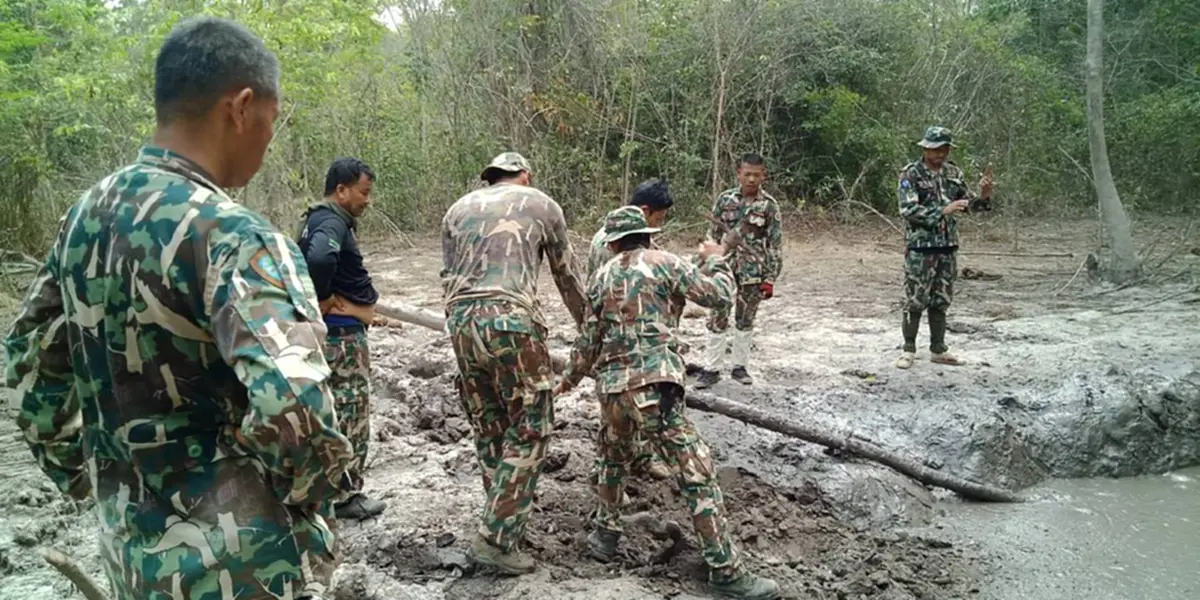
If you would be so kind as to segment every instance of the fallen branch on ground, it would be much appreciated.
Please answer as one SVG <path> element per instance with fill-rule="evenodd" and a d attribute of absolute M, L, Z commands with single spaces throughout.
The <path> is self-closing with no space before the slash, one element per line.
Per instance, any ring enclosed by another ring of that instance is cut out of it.
<path fill-rule="evenodd" d="M 959 254 L 969 256 L 988 256 L 1011 257 L 1048 258 L 1074 258 L 1074 253 L 1034 253 L 1012 252 L 967 251 L 959 251 Z"/>
<path fill-rule="evenodd" d="M 968 499 L 992 502 L 1023 502 L 1025 498 L 1016 492 L 959 478 L 927 467 L 852 435 L 839 436 L 807 424 L 802 424 L 787 418 L 771 415 L 747 405 L 702 392 L 690 392 L 685 396 L 688 408 L 723 415 L 751 425 L 831 448 L 838 449 L 882 464 L 923 483 L 951 490 Z"/>
<path fill-rule="evenodd" d="M 105 592 L 80 568 L 76 562 L 63 552 L 52 548 L 43 548 L 37 552 L 45 561 L 69 579 L 79 590 L 82 595 L 88 600 L 109 600 Z"/>
<path fill-rule="evenodd" d="M 890 219 L 882 213 L 873 207 L 865 203 L 859 201 L 846 199 L 845 203 L 861 206 L 867 209 L 876 215 L 902 236 L 906 233 Z"/>
<path fill-rule="evenodd" d="M 686 396 L 687 407 L 697 410 L 720 414 L 751 425 L 832 448 L 836 448 L 882 464 L 921 482 L 954 491 L 966 498 L 994 502 L 1019 502 L 1024 500 L 1020 494 L 999 488 L 965 480 L 923 466 L 853 435 L 840 437 L 828 432 L 784 418 L 771 415 L 746 405 L 705 393 L 689 392 Z M 439 331 L 445 331 L 444 319 L 427 310 L 395 302 L 380 302 L 375 309 L 380 314 Z M 551 355 L 552 365 L 554 373 L 561 374 L 566 368 L 566 359 L 559 355 Z"/>

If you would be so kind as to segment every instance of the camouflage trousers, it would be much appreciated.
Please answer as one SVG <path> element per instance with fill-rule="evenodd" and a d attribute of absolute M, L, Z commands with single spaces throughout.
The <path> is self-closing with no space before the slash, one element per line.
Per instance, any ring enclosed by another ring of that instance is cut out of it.
<path fill-rule="evenodd" d="M 945 311 L 951 304 L 953 297 L 953 286 L 957 276 L 956 259 L 956 252 L 923 252 L 908 250 L 905 256 L 905 275 L 904 280 L 905 310 L 909 312 L 919 312 L 929 308 Z"/>
<path fill-rule="evenodd" d="M 452 313 L 446 321 L 459 370 L 458 384 L 462 405 L 473 430 L 486 498 L 479 533 L 490 543 L 507 552 L 512 550 L 521 538 L 532 508 L 534 494 L 553 429 L 554 411 L 552 395 L 553 379 L 549 351 L 545 341 L 545 332 L 526 321 L 506 319 L 500 305 L 481 305 L 476 308 Z"/>
<path fill-rule="evenodd" d="M 365 328 L 358 331 L 340 332 L 328 335 L 325 346 L 325 358 L 331 369 L 329 385 L 334 397 L 340 432 L 349 439 L 353 447 L 354 456 L 349 464 L 342 483 L 343 501 L 361 492 L 370 435 L 370 356 Z M 337 327 L 330 330 L 337 332 Z"/>
<path fill-rule="evenodd" d="M 639 429 L 634 433 L 632 441 L 635 455 L 629 466 L 634 471 L 647 467 L 659 453 L 657 444 L 651 443 L 644 430 Z M 603 469 L 604 457 L 598 453 L 595 459 L 590 477 L 590 481 L 593 486 L 598 485 L 600 474 Z M 600 394 L 598 400 L 602 406 L 606 395 Z"/>
<path fill-rule="evenodd" d="M 705 370 L 720 371 L 725 363 L 727 351 L 731 355 L 732 365 L 745 367 L 749 361 L 749 354 L 753 339 L 752 333 L 758 309 L 763 298 L 760 284 L 739 285 L 733 308 L 735 331 L 729 333 L 730 308 L 726 308 L 711 310 L 707 325 L 710 334 L 708 344 L 702 360 Z"/>
<path fill-rule="evenodd" d="M 740 559 L 728 530 L 727 513 L 710 452 L 684 413 L 683 388 L 677 384 L 666 383 L 651 385 L 617 394 L 606 395 L 601 402 L 602 424 L 598 439 L 599 454 L 602 458 L 601 470 L 596 488 L 599 499 L 599 507 L 595 519 L 596 527 L 621 532 L 621 500 L 629 467 L 637 453 L 634 436 L 644 431 L 652 442 L 658 446 L 667 464 L 677 473 L 677 483 L 692 515 L 694 528 L 705 560 L 715 574 L 727 577 L 737 576 L 741 571 Z M 675 396 L 674 405 L 667 414 L 661 414 L 660 403 L 665 395 Z"/>

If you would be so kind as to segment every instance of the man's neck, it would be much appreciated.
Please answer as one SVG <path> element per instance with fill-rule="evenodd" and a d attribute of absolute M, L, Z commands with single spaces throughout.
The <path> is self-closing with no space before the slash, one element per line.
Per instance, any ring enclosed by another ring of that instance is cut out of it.
<path fill-rule="evenodd" d="M 935 173 L 939 172 L 943 165 L 933 166 L 929 162 L 922 160 L 923 164 L 926 169 L 931 172 Z"/>
<path fill-rule="evenodd" d="M 158 126 L 150 143 L 154 145 L 182 156 L 193 162 L 202 169 L 218 186 L 227 187 L 228 178 L 221 160 L 217 158 L 220 154 L 216 149 L 216 144 L 207 136 L 197 134 L 191 131 L 195 127 L 189 127 L 183 124 L 172 124 Z"/>
<path fill-rule="evenodd" d="M 759 192 L 757 190 L 753 193 L 747 193 L 746 189 L 740 187 L 739 192 L 740 196 L 744 199 L 752 199 L 756 198 Z"/>

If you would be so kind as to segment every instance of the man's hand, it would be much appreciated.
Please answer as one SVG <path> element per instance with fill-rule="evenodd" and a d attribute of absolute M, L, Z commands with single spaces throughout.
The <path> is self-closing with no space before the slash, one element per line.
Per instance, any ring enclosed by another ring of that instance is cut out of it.
<path fill-rule="evenodd" d="M 704 241 L 699 244 L 698 249 L 698 253 L 702 260 L 714 256 L 720 256 L 725 254 L 726 250 L 725 246 L 711 241 Z"/>
<path fill-rule="evenodd" d="M 769 282 L 764 282 L 760 284 L 760 288 L 762 295 L 763 299 L 771 299 L 773 296 L 773 283 Z"/>
<path fill-rule="evenodd" d="M 552 397 L 557 397 L 567 393 L 571 390 L 571 387 L 566 379 L 560 379 L 554 387 L 552 391 Z"/>
<path fill-rule="evenodd" d="M 950 215 L 959 212 L 963 212 L 967 210 L 969 205 L 969 200 L 965 199 L 959 199 L 961 200 L 956 200 L 943 208 L 943 215 Z"/>
<path fill-rule="evenodd" d="M 988 165 L 985 169 L 984 173 L 981 179 L 979 188 L 980 188 L 979 196 L 983 199 L 990 199 L 990 198 L 994 183 L 990 165 Z"/>
<path fill-rule="evenodd" d="M 320 311 L 323 316 L 328 314 L 333 310 L 340 307 L 340 299 L 335 293 L 324 300 L 320 300 L 319 305 Z"/>

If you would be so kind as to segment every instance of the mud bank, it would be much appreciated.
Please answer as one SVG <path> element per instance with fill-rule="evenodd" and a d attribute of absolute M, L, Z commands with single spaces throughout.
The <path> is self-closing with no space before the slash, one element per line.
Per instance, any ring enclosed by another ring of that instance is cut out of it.
<path fill-rule="evenodd" d="M 1187 295 L 1161 302 L 1174 288 L 1120 290 L 1075 286 L 1054 295 L 1076 268 L 1077 260 L 964 256 L 960 265 L 1002 275 L 1001 281 L 962 281 L 951 316 L 950 343 L 972 366 L 960 368 L 937 367 L 922 359 L 908 372 L 891 367 L 900 349 L 897 249 L 840 237 L 792 243 L 777 297 L 761 308 L 752 388 L 722 381 L 712 392 L 838 431 L 852 432 L 949 472 L 1011 487 L 1025 487 L 1059 477 L 1123 476 L 1164 471 L 1200 461 L 1200 308 Z M 621 562 L 603 566 L 585 556 L 583 541 L 594 500 L 587 483 L 599 418 L 589 383 L 556 401 L 558 427 L 526 543 L 541 566 L 535 575 L 505 580 L 474 571 L 464 557 L 483 497 L 468 426 L 453 392 L 451 350 L 436 332 L 415 328 L 371 331 L 374 399 L 367 491 L 388 501 L 390 509 L 374 521 L 341 524 L 344 562 L 337 575 L 337 599 L 704 598 L 704 568 L 693 545 L 665 565 L 649 561 L 659 544 L 639 530 L 626 535 Z M 1011 576 L 1043 577 L 995 549 L 1005 541 L 1002 531 L 985 527 L 1024 507 L 988 506 L 992 514 L 973 521 L 955 517 L 965 505 L 949 494 L 928 489 L 887 469 L 717 416 L 691 413 L 718 460 L 733 530 L 750 566 L 781 581 L 791 598 L 999 598 L 990 586 Z M 31 552 L 40 544 L 67 548 L 91 574 L 100 576 L 91 540 L 95 528 L 88 508 L 62 499 L 34 467 L 13 426 L 11 410 L 0 425 L 0 534 L 0 600 L 66 597 L 69 586 Z M 431 250 L 400 252 L 377 245 L 369 262 L 384 295 L 436 309 L 438 256 Z M 635 480 L 630 487 L 631 511 L 647 510 L 689 528 L 684 504 L 670 484 Z M 563 352 L 574 333 L 546 275 L 541 299 L 553 319 L 553 348 Z M 704 345 L 703 314 L 694 313 L 683 323 L 683 335 L 698 352 Z M 1039 546 L 1029 554 L 1050 572 L 1061 558 Z M 1033 488 L 1040 502 L 1071 503 L 1070 497 Z M 1034 594 L 1030 598 L 1073 598 L 1068 595 Z"/>

